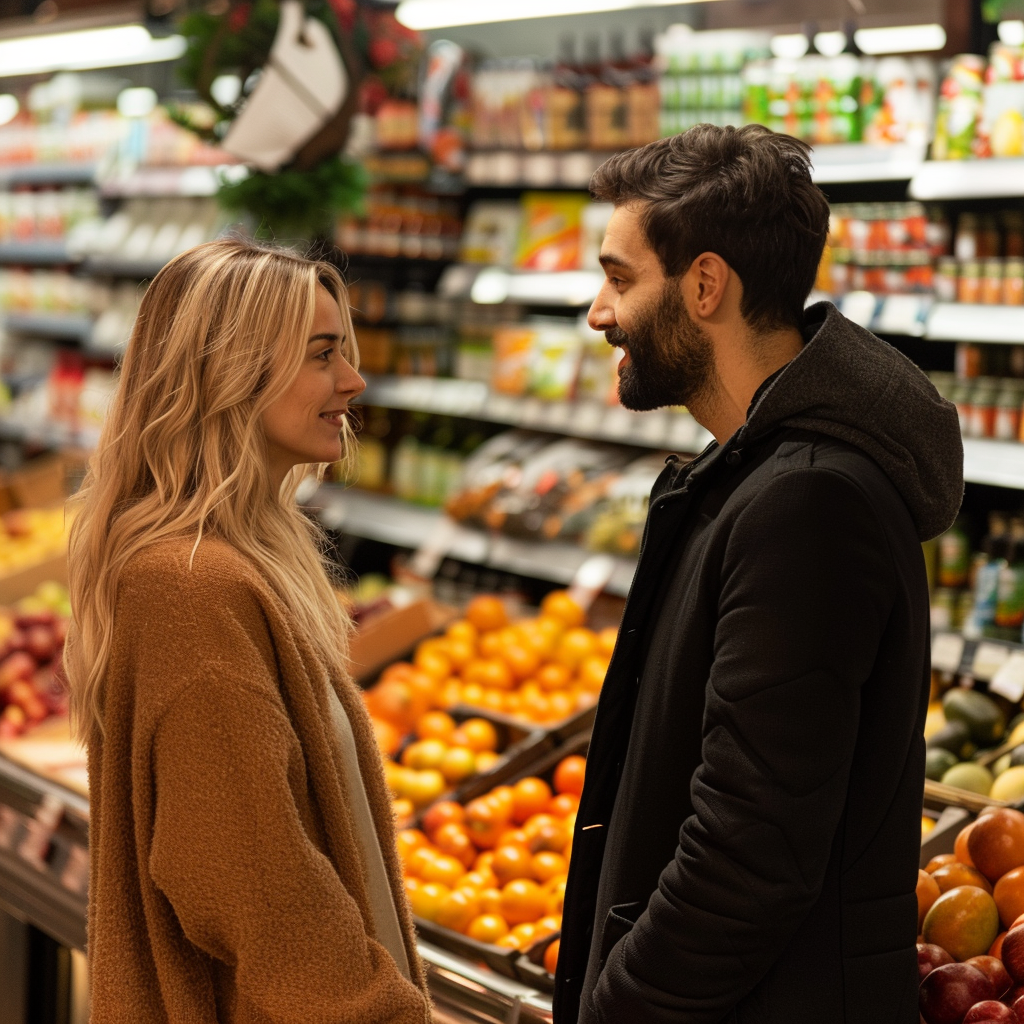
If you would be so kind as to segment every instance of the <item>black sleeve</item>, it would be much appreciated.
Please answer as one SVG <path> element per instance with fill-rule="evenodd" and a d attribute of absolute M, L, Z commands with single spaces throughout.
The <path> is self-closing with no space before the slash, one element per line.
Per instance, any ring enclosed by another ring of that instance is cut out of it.
<path fill-rule="evenodd" d="M 579 1024 L 642 1021 L 646 1024 L 712 1024 L 720 1021 L 760 981 L 817 900 L 843 808 L 858 730 L 861 687 L 871 673 L 894 594 L 894 569 L 883 528 L 865 495 L 846 477 L 825 469 L 805 468 L 776 476 L 739 517 L 729 539 L 723 563 L 713 665 L 707 687 L 701 764 L 691 782 L 694 812 L 682 825 L 677 852 L 632 930 L 613 947 Z"/>

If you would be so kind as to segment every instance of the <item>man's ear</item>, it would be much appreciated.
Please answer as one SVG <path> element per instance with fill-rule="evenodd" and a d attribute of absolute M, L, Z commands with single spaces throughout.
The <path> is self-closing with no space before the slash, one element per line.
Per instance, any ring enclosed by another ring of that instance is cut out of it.
<path fill-rule="evenodd" d="M 713 317 L 723 300 L 731 273 L 731 268 L 718 254 L 706 252 L 696 257 L 685 276 L 689 281 L 688 296 L 693 313 L 697 316 L 706 319 Z"/>

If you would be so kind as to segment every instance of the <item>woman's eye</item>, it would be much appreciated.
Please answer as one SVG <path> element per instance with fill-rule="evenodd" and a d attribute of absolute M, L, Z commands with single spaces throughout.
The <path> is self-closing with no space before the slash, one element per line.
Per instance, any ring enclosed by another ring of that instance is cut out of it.
<path fill-rule="evenodd" d="M 324 350 L 319 353 L 316 358 L 321 360 L 325 362 L 329 362 L 330 356 L 334 351 L 333 347 Z"/>

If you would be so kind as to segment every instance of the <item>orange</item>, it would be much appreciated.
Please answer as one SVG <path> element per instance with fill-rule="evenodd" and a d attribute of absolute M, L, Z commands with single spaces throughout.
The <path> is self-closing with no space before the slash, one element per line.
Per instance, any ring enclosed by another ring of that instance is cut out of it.
<path fill-rule="evenodd" d="M 432 846 L 423 846 L 412 851 L 405 861 L 405 874 L 422 879 L 425 873 L 433 864 L 439 854 Z"/>
<path fill-rule="evenodd" d="M 1003 925 L 1008 929 L 1016 919 L 1024 913 L 1024 866 L 1012 869 L 998 879 L 994 887 L 993 896 Z"/>
<path fill-rule="evenodd" d="M 918 929 L 920 929 L 927 912 L 942 893 L 933 877 L 924 871 L 920 870 L 916 889 L 918 905 Z"/>
<path fill-rule="evenodd" d="M 578 798 L 582 795 L 586 765 L 586 761 L 584 757 L 577 755 L 571 755 L 562 760 L 556 768 L 553 779 L 555 791 L 560 794 L 570 794 Z"/>
<path fill-rule="evenodd" d="M 924 942 L 939 945 L 959 962 L 988 952 L 999 931 L 999 913 L 991 895 L 979 887 L 967 885 L 954 888 L 942 894 L 926 914 L 922 929 Z"/>
<path fill-rule="evenodd" d="M 951 853 L 933 856 L 923 870 L 931 874 L 938 868 L 957 861 L 956 855 Z"/>
<path fill-rule="evenodd" d="M 517 782 L 513 788 L 513 797 L 512 820 L 517 823 L 521 824 L 534 815 L 543 811 L 548 805 L 552 796 L 551 790 L 547 783 L 537 777 L 528 777 Z"/>
<path fill-rule="evenodd" d="M 493 769 L 498 762 L 502 759 L 500 754 L 492 751 L 483 751 L 476 755 L 476 768 L 478 773 L 482 774 L 488 772 Z"/>
<path fill-rule="evenodd" d="M 493 885 L 480 890 L 481 909 L 483 913 L 494 914 L 500 914 L 501 904 L 501 890 L 495 885 Z"/>
<path fill-rule="evenodd" d="M 548 663 L 541 667 L 535 676 L 540 689 L 547 691 L 562 690 L 570 684 L 571 674 L 567 666 L 557 663 Z"/>
<path fill-rule="evenodd" d="M 601 689 L 607 672 L 609 662 L 604 657 L 591 655 L 583 660 L 578 668 L 578 678 L 583 688 L 591 692 L 595 692 Z"/>
<path fill-rule="evenodd" d="M 499 689 L 485 689 L 479 702 L 479 707 L 487 711 L 501 713 L 504 711 L 506 693 Z"/>
<path fill-rule="evenodd" d="M 473 870 L 480 872 L 490 872 L 494 856 L 494 850 L 487 850 L 478 854 L 473 866 Z"/>
<path fill-rule="evenodd" d="M 534 922 L 544 915 L 547 902 L 544 892 L 536 882 L 521 877 L 510 882 L 502 888 L 501 903 L 502 915 L 508 923 L 514 927 L 523 923 Z"/>
<path fill-rule="evenodd" d="M 409 901 L 414 914 L 427 920 L 434 920 L 439 908 L 449 893 L 449 889 L 443 885 L 435 882 L 424 882 L 409 892 Z"/>
<path fill-rule="evenodd" d="M 548 593 L 541 602 L 540 608 L 542 615 L 552 618 L 563 623 L 568 627 L 577 627 L 582 625 L 585 620 L 585 610 L 564 590 L 555 590 Z"/>
<path fill-rule="evenodd" d="M 401 759 L 403 765 L 418 771 L 426 769 L 438 769 L 448 748 L 443 741 L 435 739 L 427 739 L 413 742 L 403 751 Z"/>
<path fill-rule="evenodd" d="M 426 710 L 426 706 L 421 707 L 412 689 L 407 683 L 392 678 L 379 683 L 366 694 L 365 701 L 372 717 L 383 719 L 404 732 L 410 731 L 418 717 Z"/>
<path fill-rule="evenodd" d="M 970 856 L 968 848 L 968 841 L 970 832 L 976 822 L 972 822 L 963 828 L 957 835 L 954 845 L 954 853 L 956 858 L 959 862 L 967 865 L 973 867 L 974 863 Z"/>
<path fill-rule="evenodd" d="M 472 646 L 476 644 L 478 637 L 478 631 L 476 627 L 467 620 L 461 619 L 454 622 L 449 625 L 446 631 L 446 635 L 450 641 L 466 643 Z"/>
<path fill-rule="evenodd" d="M 957 862 L 937 869 L 931 876 L 943 893 L 960 886 L 976 886 L 991 894 L 992 890 L 991 884 L 976 868 Z"/>
<path fill-rule="evenodd" d="M 487 943 L 495 943 L 509 932 L 508 925 L 500 915 L 492 913 L 483 913 L 470 923 L 466 933 L 470 938 Z"/>
<path fill-rule="evenodd" d="M 447 653 L 448 658 L 454 668 L 459 669 L 463 667 L 476 656 L 476 648 L 475 644 L 459 640 L 453 640 L 449 642 Z"/>
<path fill-rule="evenodd" d="M 514 643 L 507 646 L 503 653 L 503 658 L 516 680 L 522 680 L 528 678 L 536 672 L 540 666 L 540 658 L 531 648 L 519 643 Z"/>
<path fill-rule="evenodd" d="M 555 817 L 565 818 L 578 811 L 579 802 L 579 798 L 571 793 L 562 793 L 552 798 L 547 811 Z"/>
<path fill-rule="evenodd" d="M 477 717 L 468 719 L 459 727 L 459 732 L 465 746 L 476 752 L 495 752 L 499 744 L 499 739 L 496 728 L 492 723 L 485 719 Z"/>
<path fill-rule="evenodd" d="M 977 819 L 968 836 L 967 843 L 971 859 L 980 872 L 993 883 L 1009 871 L 1024 864 L 1024 813 L 1010 808 L 998 808 Z"/>
<path fill-rule="evenodd" d="M 501 657 L 505 648 L 505 641 L 500 630 L 483 634 L 478 644 L 478 652 L 480 657 L 486 659 L 495 659 Z"/>
<path fill-rule="evenodd" d="M 542 694 L 523 694 L 521 715 L 531 722 L 545 722 L 550 715 L 550 703 L 547 697 Z"/>
<path fill-rule="evenodd" d="M 532 922 L 525 922 L 513 927 L 510 933 L 518 940 L 520 949 L 524 949 L 531 945 L 537 938 L 537 926 Z"/>
<path fill-rule="evenodd" d="M 565 891 L 567 881 L 565 877 L 551 879 L 545 887 L 546 897 L 547 901 L 546 906 L 546 913 L 561 915 L 563 911 Z"/>
<path fill-rule="evenodd" d="M 510 932 L 502 937 L 495 943 L 496 946 L 507 949 L 522 950 L 522 939 L 517 935 Z"/>
<path fill-rule="evenodd" d="M 402 732 L 391 723 L 382 719 L 370 718 L 378 748 L 384 754 L 390 756 L 396 753 L 402 743 Z"/>
<path fill-rule="evenodd" d="M 539 823 L 528 829 L 527 847 L 534 853 L 549 852 L 560 853 L 567 858 L 567 847 L 570 837 L 569 831 L 566 827 L 566 822 L 561 819 L 548 818 L 549 820 Z"/>
<path fill-rule="evenodd" d="M 506 827 L 507 819 L 496 804 L 479 797 L 466 806 L 466 828 L 472 842 L 480 849 L 490 849 L 496 846 L 501 833 Z"/>
<path fill-rule="evenodd" d="M 1003 941 L 1007 933 L 1006 930 L 998 934 L 989 950 L 987 955 L 1001 959 Z"/>
<path fill-rule="evenodd" d="M 451 677 L 442 684 L 437 696 L 437 701 L 438 705 L 444 708 L 451 708 L 458 704 L 462 701 L 462 685 L 461 680 L 457 677 Z"/>
<path fill-rule="evenodd" d="M 511 819 L 514 802 L 514 792 L 512 787 L 508 785 L 502 785 L 494 788 L 485 798 L 494 803 L 498 807 L 506 822 Z"/>
<path fill-rule="evenodd" d="M 401 829 L 396 836 L 397 853 L 404 865 L 414 851 L 427 845 L 428 841 L 427 837 L 422 831 L 415 829 Z"/>
<path fill-rule="evenodd" d="M 446 655 L 435 649 L 428 648 L 417 651 L 414 660 L 415 666 L 437 683 L 451 676 L 452 671 L 452 662 Z"/>
<path fill-rule="evenodd" d="M 392 801 L 392 810 L 397 828 L 402 828 L 409 824 L 415 812 L 415 808 L 411 800 L 402 798 Z"/>
<path fill-rule="evenodd" d="M 467 887 L 474 888 L 482 892 L 483 890 L 496 887 L 497 880 L 491 870 L 473 870 L 464 875 L 459 883 L 459 887 Z"/>
<path fill-rule="evenodd" d="M 475 659 L 467 665 L 464 671 L 464 678 L 468 684 L 477 684 L 484 688 L 509 689 L 514 686 L 515 680 L 509 667 L 502 661 L 495 658 Z"/>
<path fill-rule="evenodd" d="M 500 845 L 515 845 L 526 848 L 530 840 L 530 836 L 521 828 L 508 828 L 502 834 Z"/>
<path fill-rule="evenodd" d="M 415 732 L 418 740 L 433 739 L 448 743 L 456 728 L 456 722 L 450 715 L 443 711 L 430 711 L 417 721 Z"/>
<path fill-rule="evenodd" d="M 546 915 L 536 922 L 536 930 L 534 934 L 534 941 L 538 941 L 559 931 L 561 927 L 561 917 L 557 915 Z"/>
<path fill-rule="evenodd" d="M 556 970 L 560 944 L 560 939 L 554 939 L 548 946 L 544 953 L 543 964 L 545 969 L 549 974 L 554 975 Z"/>
<path fill-rule="evenodd" d="M 568 864 L 566 860 L 561 854 L 551 851 L 542 851 L 533 855 L 532 862 L 532 876 L 541 882 L 547 882 L 553 878 L 566 875 L 568 868 Z M 936 891 L 935 898 L 939 895 Z"/>
<path fill-rule="evenodd" d="M 500 886 L 504 886 L 515 879 L 535 879 L 533 860 L 532 856 L 523 846 L 509 845 L 503 845 L 496 849 L 494 859 L 491 866 Z"/>
<path fill-rule="evenodd" d="M 465 619 L 479 631 L 484 632 L 500 629 L 508 624 L 507 612 L 503 603 L 498 597 L 491 595 L 480 595 L 475 597 L 470 601 L 465 614 Z"/>
<path fill-rule="evenodd" d="M 445 854 L 458 860 L 465 868 L 469 868 L 475 860 L 477 851 L 466 830 L 463 825 L 452 822 L 441 826 L 433 835 L 434 843 L 438 850 Z"/>
<path fill-rule="evenodd" d="M 435 856 L 432 863 L 425 865 L 419 876 L 426 882 L 437 882 L 450 888 L 455 885 L 465 872 L 465 867 L 462 862 L 453 857 L 440 853 Z"/>
<path fill-rule="evenodd" d="M 447 781 L 452 784 L 457 784 L 477 773 L 478 769 L 477 758 L 473 751 L 466 747 L 457 746 L 449 748 L 442 759 L 439 769 Z"/>
<path fill-rule="evenodd" d="M 475 918 L 479 916 L 479 898 L 476 893 L 469 889 L 456 889 L 447 895 L 440 903 L 433 919 L 438 925 L 449 928 L 458 932 L 464 932 Z"/>
<path fill-rule="evenodd" d="M 406 788 L 403 795 L 418 807 L 426 806 L 439 798 L 445 790 L 447 784 L 442 774 L 437 769 L 429 769 L 421 771 L 409 772 L 407 776 Z"/>
<path fill-rule="evenodd" d="M 599 653 L 610 659 L 617 639 L 618 629 L 613 626 L 609 626 L 598 631 L 597 638 L 597 649 Z"/>
<path fill-rule="evenodd" d="M 551 721 L 560 721 L 572 715 L 576 709 L 576 702 L 575 698 L 572 694 L 565 691 L 552 693 L 549 697 L 549 712 Z"/>
<path fill-rule="evenodd" d="M 575 628 L 567 631 L 560 640 L 555 651 L 554 660 L 574 669 L 586 658 L 592 654 L 596 644 L 595 636 L 590 630 L 582 628 Z"/>
<path fill-rule="evenodd" d="M 423 830 L 428 836 L 433 834 L 443 825 L 453 822 L 457 824 L 463 823 L 466 818 L 465 809 L 455 801 L 448 800 L 439 802 L 430 807 L 423 817 Z"/>
<path fill-rule="evenodd" d="M 459 703 L 462 703 L 475 706 L 479 704 L 484 692 L 483 687 L 478 683 L 467 683 L 461 687 L 461 693 Z"/>

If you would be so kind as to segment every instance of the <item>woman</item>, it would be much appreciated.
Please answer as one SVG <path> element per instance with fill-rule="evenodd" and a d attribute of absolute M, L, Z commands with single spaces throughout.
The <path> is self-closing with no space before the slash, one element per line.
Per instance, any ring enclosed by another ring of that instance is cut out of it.
<path fill-rule="evenodd" d="M 344 666 L 346 622 L 318 553 L 316 532 L 292 500 L 311 464 L 331 463 L 352 453 L 347 403 L 363 390 L 345 288 L 335 269 L 282 251 L 226 240 L 201 245 L 177 257 L 156 276 L 145 296 L 122 364 L 120 384 L 77 506 L 70 551 L 73 626 L 66 655 L 76 730 L 88 742 L 91 803 L 89 935 L 93 1024 L 427 1023 L 430 1012 L 395 850 L 390 804 L 368 716 Z"/>

